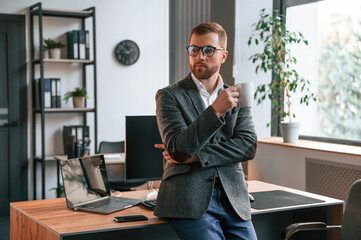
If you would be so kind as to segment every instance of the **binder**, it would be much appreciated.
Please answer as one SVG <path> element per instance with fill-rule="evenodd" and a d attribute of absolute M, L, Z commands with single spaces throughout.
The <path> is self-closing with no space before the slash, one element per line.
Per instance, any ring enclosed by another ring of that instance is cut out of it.
<path fill-rule="evenodd" d="M 60 78 L 57 78 L 56 81 L 56 106 L 57 108 L 61 108 L 61 89 Z"/>
<path fill-rule="evenodd" d="M 68 156 L 68 159 L 74 158 L 75 154 L 74 155 L 75 150 L 75 146 L 76 138 L 75 133 L 73 133 L 73 128 L 70 126 L 63 126 L 63 140 L 64 154 Z"/>
<path fill-rule="evenodd" d="M 86 59 L 90 59 L 90 42 L 89 35 L 89 31 L 87 31 L 89 30 L 85 31 L 85 49 L 86 53 L 85 56 L 86 54 Z"/>
<path fill-rule="evenodd" d="M 71 125 L 67 126 L 63 126 L 63 140 L 64 154 L 68 156 L 68 158 L 81 157 L 84 150 L 83 148 L 83 144 L 82 139 L 89 139 L 89 126 L 77 125 Z"/>
<path fill-rule="evenodd" d="M 85 30 L 79 30 L 78 32 L 78 36 L 79 50 L 78 49 L 79 53 L 79 59 L 86 59 L 85 41 Z"/>
<path fill-rule="evenodd" d="M 41 104 L 43 100 L 44 102 L 44 108 L 51 108 L 51 79 L 49 78 L 43 78 L 45 79 L 40 79 L 39 89 L 39 94 L 40 92 L 41 94 L 41 86 L 43 83 L 43 89 L 44 91 L 42 95 L 40 94 L 39 95 L 41 97 L 43 98 L 39 101 Z"/>
<path fill-rule="evenodd" d="M 68 59 L 79 59 L 78 50 L 78 31 L 74 30 L 72 31 L 67 32 L 67 49 Z"/>
<path fill-rule="evenodd" d="M 51 108 L 56 108 L 56 102 L 57 94 L 56 83 L 56 79 L 52 78 L 51 81 Z"/>

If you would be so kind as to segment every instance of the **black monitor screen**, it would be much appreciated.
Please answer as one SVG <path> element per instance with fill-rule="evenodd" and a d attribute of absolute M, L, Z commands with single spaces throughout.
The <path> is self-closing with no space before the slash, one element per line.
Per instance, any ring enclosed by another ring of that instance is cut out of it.
<path fill-rule="evenodd" d="M 125 119 L 125 161 L 125 176 L 126 182 L 133 182 L 143 180 L 145 181 L 160 180 L 163 172 L 163 160 L 162 149 L 157 149 L 153 146 L 157 143 L 162 143 L 157 124 L 156 116 L 126 116 Z"/>

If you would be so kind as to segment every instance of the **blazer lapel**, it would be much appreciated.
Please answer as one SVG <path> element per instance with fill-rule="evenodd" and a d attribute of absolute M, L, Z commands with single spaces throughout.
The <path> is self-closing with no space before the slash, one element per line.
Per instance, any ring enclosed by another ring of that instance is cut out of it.
<path fill-rule="evenodd" d="M 202 100 L 197 87 L 193 81 L 190 74 L 189 74 L 186 79 L 187 89 L 186 91 L 190 98 L 199 116 L 205 109 L 205 106 L 203 100 Z"/>

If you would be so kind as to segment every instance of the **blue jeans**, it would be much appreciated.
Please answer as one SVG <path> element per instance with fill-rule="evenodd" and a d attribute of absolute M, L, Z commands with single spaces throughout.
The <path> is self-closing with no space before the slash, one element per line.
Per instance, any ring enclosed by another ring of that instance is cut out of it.
<path fill-rule="evenodd" d="M 235 212 L 228 199 L 221 184 L 219 182 L 214 188 L 210 205 L 205 214 L 197 219 L 192 219 L 170 218 L 168 220 L 171 226 L 181 239 L 188 240 L 212 240 L 227 239 L 258 240 L 251 220 L 247 221 L 242 220 Z"/>

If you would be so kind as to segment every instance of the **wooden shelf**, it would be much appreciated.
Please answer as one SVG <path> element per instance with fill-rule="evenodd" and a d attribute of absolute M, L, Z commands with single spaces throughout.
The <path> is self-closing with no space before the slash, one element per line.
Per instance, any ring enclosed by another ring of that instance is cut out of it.
<path fill-rule="evenodd" d="M 50 156 L 45 156 L 45 161 L 55 161 L 60 159 L 63 160 L 67 160 L 67 155 L 58 155 L 60 154 L 54 156 L 50 155 L 52 156 L 48 155 Z M 33 157 L 34 161 L 38 162 L 42 162 L 42 160 L 41 156 L 35 156 Z M 55 159 L 55 156 L 58 158 L 59 159 Z"/>
<path fill-rule="evenodd" d="M 45 156 L 45 161 L 55 161 L 54 156 Z M 41 156 L 34 156 L 34 161 L 39 162 L 43 161 L 42 160 Z"/>
<path fill-rule="evenodd" d="M 88 127 L 88 113 L 94 117 L 93 127 L 94 133 L 95 153 L 97 148 L 97 129 L 96 88 L 97 84 L 96 69 L 95 38 L 96 34 L 95 21 L 95 7 L 90 7 L 79 11 L 67 10 L 46 9 L 42 8 L 42 1 L 29 6 L 29 12 L 30 18 L 29 25 L 31 53 L 31 79 L 36 80 L 36 76 L 39 76 L 39 82 L 43 83 L 47 68 L 51 65 L 57 67 L 61 67 L 60 64 L 76 65 L 78 72 L 82 74 L 82 82 L 79 87 L 86 87 L 87 81 L 88 75 L 85 71 L 92 70 L 93 76 L 88 79 L 88 81 L 93 83 L 93 90 L 94 96 L 92 101 L 86 101 L 86 107 L 82 108 L 73 108 L 69 106 L 68 108 L 42 108 L 45 104 L 36 104 L 40 98 L 33 102 L 32 113 L 34 124 L 32 124 L 32 144 L 34 164 L 33 196 L 36 200 L 37 192 L 37 163 L 41 162 L 41 190 L 42 198 L 45 198 L 46 189 L 45 186 L 45 175 L 46 169 L 45 165 L 50 162 L 56 161 L 54 156 L 47 156 L 45 150 L 48 144 L 45 140 L 46 130 L 45 120 L 51 121 L 53 119 L 45 119 L 45 115 L 52 114 L 74 114 L 82 120 L 82 127 Z M 41 44 L 35 47 L 34 42 L 42 42 L 44 38 L 43 31 L 41 31 L 49 19 L 48 17 L 56 17 L 56 21 L 63 21 L 65 17 L 72 22 L 81 22 L 81 26 L 80 30 L 89 31 L 89 40 L 94 46 L 88 50 L 94 52 L 92 59 L 54 59 L 44 58 Z M 44 92 L 44 86 L 38 87 L 35 80 L 32 88 L 33 94 L 38 96 L 43 96 Z M 57 196 L 59 196 L 60 180 L 59 168 L 57 164 L 57 188 L 58 186 Z M 37 154 L 41 156 L 36 156 L 38 143 L 41 151 Z M 86 18 L 91 21 L 91 25 L 85 23 Z M 87 65 L 91 65 L 93 69 L 86 69 Z M 40 53 L 35 58 L 35 52 Z M 44 101 L 44 96 L 40 99 Z M 40 125 L 40 129 L 36 128 Z M 91 42 L 90 38 L 94 39 Z"/>
<path fill-rule="evenodd" d="M 45 108 L 44 111 L 44 113 L 78 113 L 89 112 L 93 112 L 96 110 L 93 108 Z M 41 113 L 41 109 L 39 108 L 35 109 L 34 108 L 34 112 L 39 113 Z"/>
<path fill-rule="evenodd" d="M 282 137 L 275 137 L 265 138 L 267 137 L 260 139 L 259 138 L 258 143 L 267 144 L 277 145 L 279 146 L 296 148 L 303 149 L 319 151 L 325 152 L 329 152 L 342 154 L 358 156 L 361 156 L 361 147 L 357 146 L 348 145 L 331 143 L 315 141 L 298 139 L 297 143 L 284 143 Z"/>
<path fill-rule="evenodd" d="M 83 59 L 43 59 L 43 62 L 46 63 L 78 63 L 89 64 L 93 64 L 94 62 L 93 60 Z M 36 59 L 31 62 L 34 64 L 40 64 L 40 59 Z"/>
<path fill-rule="evenodd" d="M 92 11 L 77 11 L 65 10 L 47 9 L 43 8 L 41 11 L 42 16 L 56 17 L 60 17 L 79 18 L 84 18 L 91 17 L 93 13 Z M 33 15 L 39 15 L 39 9 L 35 9 L 31 11 L 32 16 Z"/>

